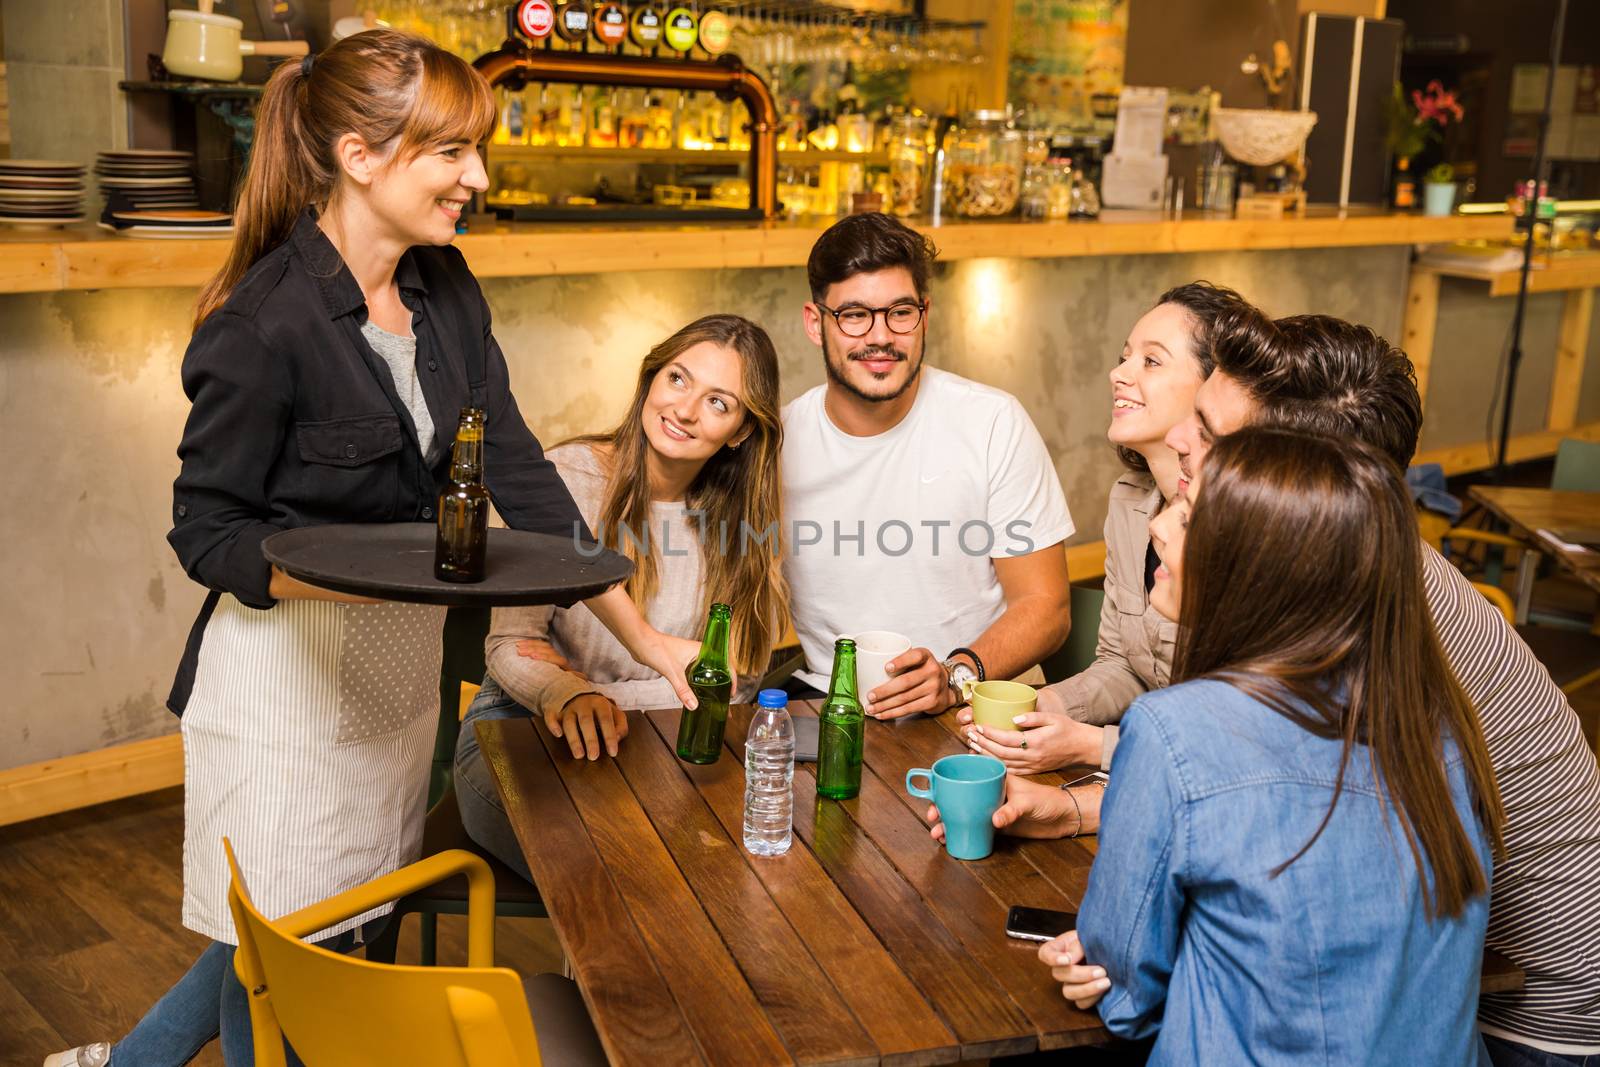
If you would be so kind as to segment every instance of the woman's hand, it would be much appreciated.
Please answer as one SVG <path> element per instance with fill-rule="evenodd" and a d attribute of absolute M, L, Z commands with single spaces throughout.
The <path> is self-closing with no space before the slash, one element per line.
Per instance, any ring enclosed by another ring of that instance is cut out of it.
<path fill-rule="evenodd" d="M 295 599 L 324 601 L 349 604 L 368 605 L 384 603 L 378 599 L 335 591 L 306 583 L 292 577 L 276 565 L 271 565 L 268 594 L 275 600 Z"/>
<path fill-rule="evenodd" d="M 573 758 L 595 760 L 599 758 L 603 746 L 606 753 L 615 758 L 620 740 L 628 734 L 627 716 L 612 700 L 599 694 L 587 693 L 572 698 L 562 706 L 546 705 L 543 710 L 545 723 L 552 735 L 567 740 Z"/>
<path fill-rule="evenodd" d="M 1094 1008 L 1109 989 L 1111 983 L 1103 968 L 1087 964 L 1084 959 L 1084 951 L 1077 930 L 1072 930 L 1040 946 L 1039 957 L 1051 970 L 1052 978 L 1062 983 L 1062 995 L 1082 1011 Z"/>
<path fill-rule="evenodd" d="M 1069 836 L 1078 830 L 1079 814 L 1071 799 L 1059 788 L 1034 782 L 1008 774 L 1005 780 L 1005 800 L 992 817 L 993 826 L 1013 836 L 1038 839 L 1055 839 Z M 925 817 L 931 825 L 930 833 L 936 840 L 945 841 L 945 831 L 936 806 L 930 806 Z"/>
<path fill-rule="evenodd" d="M 1035 711 L 1014 717 L 1018 730 L 1005 730 L 983 725 L 971 725 L 964 731 L 972 751 L 1001 759 L 1009 771 L 1025 774 L 1036 774 L 1078 764 L 1101 765 L 1104 728 L 1079 722 L 1065 715 Z M 970 708 L 958 713 L 958 722 L 971 723 Z"/>
<path fill-rule="evenodd" d="M 687 679 L 687 668 L 699 654 L 698 642 L 663 634 L 647 623 L 621 584 L 583 602 L 621 643 L 635 661 L 655 671 L 670 682 L 682 704 L 691 710 L 697 706 L 697 701 Z"/>

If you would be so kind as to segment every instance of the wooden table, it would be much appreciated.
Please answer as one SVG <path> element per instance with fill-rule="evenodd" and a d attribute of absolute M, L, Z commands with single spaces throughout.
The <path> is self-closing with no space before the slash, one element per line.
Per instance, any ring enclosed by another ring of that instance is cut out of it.
<path fill-rule="evenodd" d="M 578 761 L 526 718 L 478 723 L 480 744 L 608 1055 L 614 1064 L 933 1064 L 1110 1041 L 1097 1016 L 1068 1005 L 1029 944 L 1006 939 L 1002 926 L 1010 904 L 1075 911 L 1085 889 L 1096 840 L 1033 842 L 1001 837 L 990 859 L 969 863 L 953 860 L 926 833 L 923 804 L 904 793 L 905 772 L 962 749 L 950 717 L 867 724 L 866 766 L 860 798 L 837 803 L 815 798 L 814 763 L 796 765 L 795 844 L 786 856 L 758 859 L 742 850 L 743 776 L 737 741 L 717 764 L 701 768 L 678 762 L 673 751 L 679 711 L 629 713 L 630 733 L 616 760 Z M 1487 953 L 1483 992 L 1520 988 L 1524 975 L 1502 957 Z M 733 708 L 727 738 L 744 738 L 750 708 Z M 815 704 L 801 702 L 791 710 L 814 715 Z"/>
<path fill-rule="evenodd" d="M 678 761 L 673 751 L 679 711 L 629 713 L 630 732 L 616 760 L 578 761 L 526 718 L 479 723 L 480 741 L 565 952 L 613 1064 L 935 1064 L 1111 1040 L 1095 1014 L 1073 1009 L 1036 956 L 1037 945 L 1007 939 L 1003 924 L 1010 904 L 1076 911 L 1094 854 L 1083 842 L 1026 842 L 1001 837 L 991 858 L 973 863 L 952 860 L 928 834 L 920 802 L 904 792 L 905 771 L 964 750 L 945 717 L 886 724 L 869 720 L 862 794 L 849 802 L 817 801 L 813 764 L 799 763 L 795 777 L 795 843 L 786 856 L 757 859 L 742 849 L 743 773 L 739 757 L 751 712 L 739 706 L 730 713 L 728 751 L 717 764 L 700 768 Z"/>
<path fill-rule="evenodd" d="M 1514 535 L 1529 546 L 1526 558 L 1519 566 L 1516 599 L 1516 622 L 1526 623 L 1534 578 L 1540 553 L 1552 553 L 1561 566 L 1590 588 L 1600 593 L 1600 551 L 1575 552 L 1563 550 L 1537 532 L 1541 529 L 1553 530 L 1600 527 L 1600 492 L 1559 492 L 1547 489 L 1489 486 L 1474 486 L 1469 489 L 1470 498 L 1484 506 L 1509 527 Z"/>

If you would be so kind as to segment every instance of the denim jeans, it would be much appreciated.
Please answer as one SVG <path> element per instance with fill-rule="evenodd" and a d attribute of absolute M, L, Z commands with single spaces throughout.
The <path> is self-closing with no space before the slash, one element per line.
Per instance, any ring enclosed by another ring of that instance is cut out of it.
<path fill-rule="evenodd" d="M 454 765 L 455 791 L 463 825 L 472 840 L 529 881 L 533 881 L 527 862 L 508 820 L 495 781 L 480 752 L 475 727 L 476 722 L 496 719 L 531 718 L 531 713 L 504 692 L 493 679 L 486 676 L 462 723 L 458 736 Z"/>
<path fill-rule="evenodd" d="M 1547 1051 L 1489 1034 L 1484 1034 L 1483 1038 L 1494 1067 L 1600 1067 L 1600 1054 L 1566 1054 Z"/>
<path fill-rule="evenodd" d="M 179 1067 L 192 1061 L 205 1045 L 220 1036 L 224 1061 L 228 1067 L 254 1067 L 254 1049 L 247 995 L 233 968 L 234 945 L 213 941 L 202 953 L 186 974 L 152 1007 L 128 1035 L 112 1047 L 111 1067 Z M 364 924 L 359 941 L 356 931 L 347 931 L 315 944 L 345 954 L 379 934 L 388 921 L 386 916 Z M 286 1055 L 290 1067 L 304 1067 L 286 1042 Z"/>

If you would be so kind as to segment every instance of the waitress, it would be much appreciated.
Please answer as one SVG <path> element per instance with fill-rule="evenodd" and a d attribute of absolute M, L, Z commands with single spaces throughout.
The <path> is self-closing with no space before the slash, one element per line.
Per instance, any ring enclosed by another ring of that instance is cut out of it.
<path fill-rule="evenodd" d="M 317 57 L 278 68 L 261 98 L 251 159 L 239 198 L 231 255 L 202 293 L 181 379 L 193 406 L 182 438 L 170 541 L 189 575 L 211 590 L 191 632 L 168 705 L 181 716 L 185 755 L 184 925 L 214 942 L 126 1038 L 60 1053 L 46 1063 L 177 1067 L 220 1033 L 229 1067 L 253 1062 L 246 996 L 232 972 L 233 933 L 222 837 L 232 839 L 253 898 L 267 916 L 283 915 L 395 870 L 419 856 L 427 775 L 437 725 L 444 608 L 356 599 L 299 583 L 265 561 L 261 541 L 280 530 L 324 523 L 430 521 L 444 481 L 457 412 L 468 404 L 486 409 L 485 478 L 497 509 L 512 528 L 590 538 L 576 505 L 519 413 L 481 289 L 452 243 L 463 207 L 488 181 L 475 146 L 489 135 L 497 113 L 491 89 L 465 62 L 418 36 L 377 28 L 346 38 Z M 637 660 L 666 676 L 692 705 L 683 670 L 698 646 L 651 629 L 620 586 L 586 603 Z M 348 950 L 386 907 L 319 932 L 311 939 Z"/>

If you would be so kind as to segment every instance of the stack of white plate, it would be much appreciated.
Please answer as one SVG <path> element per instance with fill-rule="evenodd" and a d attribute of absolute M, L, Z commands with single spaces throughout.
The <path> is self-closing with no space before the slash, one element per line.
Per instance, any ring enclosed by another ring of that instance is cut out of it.
<path fill-rule="evenodd" d="M 16 227 L 37 228 L 54 227 L 84 221 L 85 166 L 68 161 L 10 159 L 0 159 L 0 224 Z"/>
<path fill-rule="evenodd" d="M 190 209 L 198 206 L 193 169 L 194 158 L 191 152 L 168 150 L 121 150 L 100 152 L 94 171 L 106 200 L 108 210 Z"/>

